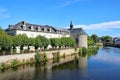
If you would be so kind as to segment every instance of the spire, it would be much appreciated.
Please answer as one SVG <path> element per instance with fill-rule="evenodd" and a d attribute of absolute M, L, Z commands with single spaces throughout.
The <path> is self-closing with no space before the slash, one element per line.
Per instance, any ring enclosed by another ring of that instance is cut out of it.
<path fill-rule="evenodd" d="M 73 29 L 73 25 L 71 20 L 70 25 L 70 30 Z"/>

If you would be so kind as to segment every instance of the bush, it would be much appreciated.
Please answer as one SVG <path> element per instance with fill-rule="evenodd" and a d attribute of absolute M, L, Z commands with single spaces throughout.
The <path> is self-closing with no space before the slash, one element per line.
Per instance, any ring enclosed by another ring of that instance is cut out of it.
<path fill-rule="evenodd" d="M 82 54 L 86 54 L 87 52 L 87 48 L 83 47 L 82 48 Z"/>
<path fill-rule="evenodd" d="M 11 63 L 11 68 L 16 68 L 18 66 L 19 62 L 17 59 L 14 59 Z"/>
<path fill-rule="evenodd" d="M 48 61 L 47 55 L 44 53 L 44 56 L 42 60 L 43 60 L 43 61 L 45 65 Z"/>
<path fill-rule="evenodd" d="M 35 62 L 38 63 L 41 61 L 41 54 L 37 51 L 35 55 Z"/>
<path fill-rule="evenodd" d="M 1 63 L 1 65 L 0 69 L 3 71 L 5 71 L 5 70 L 10 68 L 10 65 L 9 65 L 5 63 Z"/>

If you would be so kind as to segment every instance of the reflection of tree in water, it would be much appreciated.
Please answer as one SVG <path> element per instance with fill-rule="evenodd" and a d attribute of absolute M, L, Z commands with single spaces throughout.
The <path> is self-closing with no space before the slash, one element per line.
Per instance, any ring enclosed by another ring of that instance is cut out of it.
<path fill-rule="evenodd" d="M 44 65 L 38 64 L 36 65 L 35 66 L 34 76 L 33 80 L 49 80 L 51 77 L 51 72 L 52 70 L 50 69 L 53 69 L 49 67 L 52 65 L 45 64 L 47 65 L 42 66 Z"/>
<path fill-rule="evenodd" d="M 14 70 L 16 71 L 13 70 L 4 72 L 5 73 L 0 73 L 0 80 L 31 80 L 33 77 L 34 67 L 29 66 L 31 65 L 26 65 L 26 67 L 25 65 L 23 69 L 23 66 L 19 67 L 18 66 L 18 70 Z"/>

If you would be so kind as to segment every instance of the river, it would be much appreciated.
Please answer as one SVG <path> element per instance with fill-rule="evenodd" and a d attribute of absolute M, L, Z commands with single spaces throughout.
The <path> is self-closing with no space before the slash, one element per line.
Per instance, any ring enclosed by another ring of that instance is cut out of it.
<path fill-rule="evenodd" d="M 102 49 L 101 47 L 96 55 L 92 55 L 88 57 L 87 55 L 76 60 L 72 60 L 75 58 L 71 56 L 69 57 L 64 58 L 66 59 L 61 59 L 59 63 L 52 64 L 52 61 L 48 61 L 50 62 L 45 66 L 35 66 L 34 64 L 32 65 L 26 65 L 22 66 L 16 70 L 12 70 L 4 72 L 0 72 L 0 80 L 120 80 L 120 48 L 107 47 L 103 47 Z"/>

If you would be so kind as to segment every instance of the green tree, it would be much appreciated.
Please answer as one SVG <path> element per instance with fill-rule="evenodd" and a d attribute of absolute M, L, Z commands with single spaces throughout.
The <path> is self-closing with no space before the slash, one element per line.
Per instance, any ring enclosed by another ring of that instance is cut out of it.
<path fill-rule="evenodd" d="M 25 52 L 24 51 L 23 48 L 24 46 L 28 46 L 29 44 L 29 40 L 26 34 L 21 34 L 23 35 L 20 34 L 18 35 L 17 35 L 12 38 L 13 42 L 13 49 L 16 49 L 16 46 L 20 46 L 21 53 Z"/>
<path fill-rule="evenodd" d="M 57 46 L 61 46 L 61 43 L 60 38 L 51 38 L 50 40 L 51 46 L 56 48 Z"/>
<path fill-rule="evenodd" d="M 71 37 L 66 37 L 65 40 L 65 46 L 70 46 L 71 47 L 75 46 L 75 42 L 74 39 L 70 38 Z"/>
<path fill-rule="evenodd" d="M 50 43 L 49 39 L 48 39 L 43 36 L 42 36 L 38 35 L 40 36 L 36 36 L 40 38 L 42 46 L 41 47 L 47 48 Z"/>
<path fill-rule="evenodd" d="M 95 43 L 98 42 L 98 36 L 96 34 L 92 34 L 94 35 L 91 35 L 91 37 L 94 41 Z"/>
<path fill-rule="evenodd" d="M 41 39 L 41 36 L 37 36 L 35 39 L 35 45 L 34 45 L 36 50 L 43 45 L 42 44 L 40 37 Z"/>
<path fill-rule="evenodd" d="M 0 46 L 2 51 L 10 50 L 13 43 L 11 37 L 12 36 L 4 35 L 0 35 Z"/>
<path fill-rule="evenodd" d="M 102 42 L 108 42 L 113 38 L 111 36 L 105 35 L 107 36 L 102 36 L 101 39 Z"/>
<path fill-rule="evenodd" d="M 88 36 L 88 46 L 94 45 L 95 42 L 94 41 L 91 37 Z"/>
<path fill-rule="evenodd" d="M 7 35 L 7 34 L 4 30 L 0 28 L 0 35 Z"/>
<path fill-rule="evenodd" d="M 30 48 L 30 46 L 34 46 L 35 44 L 35 38 L 28 38 L 28 52 Z"/>

